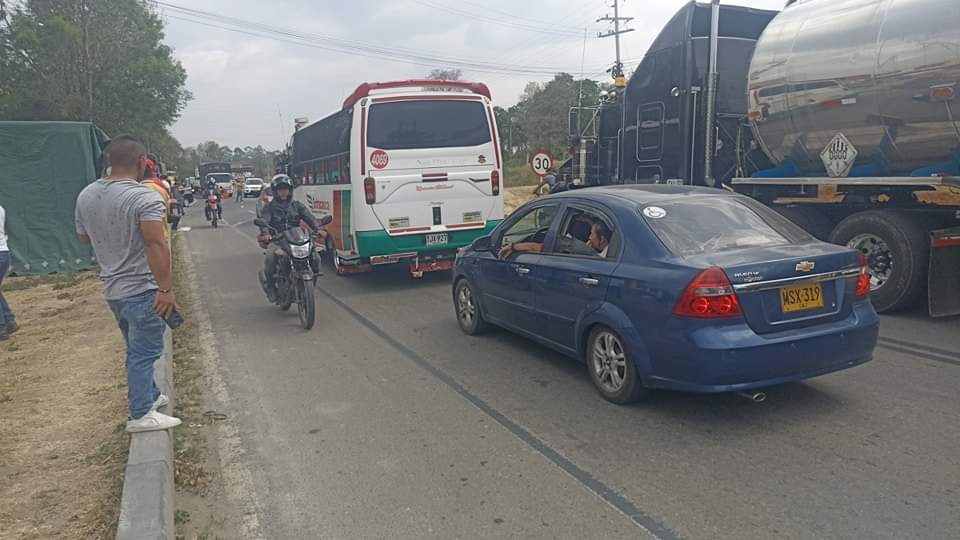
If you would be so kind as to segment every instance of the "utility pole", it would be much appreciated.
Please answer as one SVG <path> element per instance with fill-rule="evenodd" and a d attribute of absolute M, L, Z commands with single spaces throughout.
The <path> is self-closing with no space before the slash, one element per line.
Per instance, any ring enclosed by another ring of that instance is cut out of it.
<path fill-rule="evenodd" d="M 621 22 L 626 23 L 632 21 L 634 17 L 620 17 L 619 12 L 619 6 L 620 0 L 612 0 L 613 18 L 608 15 L 597 19 L 597 22 L 607 21 L 613 23 L 613 29 L 603 33 L 598 33 L 598 38 L 614 37 L 616 50 L 616 61 L 611 70 L 611 74 L 618 92 L 621 111 L 621 117 L 617 148 L 617 177 L 618 183 L 623 183 L 623 165 L 622 152 L 626 114 L 625 91 L 626 83 L 621 54 L 620 35 L 633 31 L 632 27 L 621 29 Z"/>

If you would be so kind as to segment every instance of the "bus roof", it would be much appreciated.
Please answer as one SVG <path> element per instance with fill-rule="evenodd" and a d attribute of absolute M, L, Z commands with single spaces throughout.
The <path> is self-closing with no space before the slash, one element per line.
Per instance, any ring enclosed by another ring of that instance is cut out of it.
<path fill-rule="evenodd" d="M 483 83 L 475 83 L 463 81 L 433 80 L 431 79 L 409 79 L 411 80 L 367 83 L 362 83 L 356 89 L 344 102 L 342 109 L 345 110 L 351 108 L 361 99 L 370 95 L 370 92 L 376 90 L 398 88 L 413 88 L 417 87 L 422 88 L 462 88 L 491 99 L 491 94 L 489 88 Z"/>

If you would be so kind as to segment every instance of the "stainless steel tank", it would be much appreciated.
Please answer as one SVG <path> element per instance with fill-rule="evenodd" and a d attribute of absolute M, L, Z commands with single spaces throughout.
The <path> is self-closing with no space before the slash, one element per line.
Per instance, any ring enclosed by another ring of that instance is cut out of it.
<path fill-rule="evenodd" d="M 880 174 L 902 173 L 939 162 L 949 161 L 960 140 L 960 31 L 960 0 L 802 0 L 787 7 L 771 21 L 757 43 L 748 77 L 748 112 L 757 141 L 777 165 L 792 159 L 807 173 L 823 170 L 819 155 L 837 133 L 843 133 L 858 151 L 857 164 L 876 163 Z"/>

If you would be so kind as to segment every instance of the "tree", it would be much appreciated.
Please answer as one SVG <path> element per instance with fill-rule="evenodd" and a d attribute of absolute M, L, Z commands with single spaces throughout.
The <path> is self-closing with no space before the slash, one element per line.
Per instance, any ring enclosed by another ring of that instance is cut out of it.
<path fill-rule="evenodd" d="M 463 74 L 462 70 L 453 68 L 449 68 L 445 69 L 432 69 L 427 78 L 433 80 L 439 80 L 456 81 L 461 79 Z"/>
<path fill-rule="evenodd" d="M 144 0 L 25 0 L 20 7 L 5 8 L 6 17 L 0 26 L 0 120 L 59 120 L 92 121 L 111 135 L 126 132 L 140 134 L 151 143 L 166 146 L 162 153 L 178 151 L 168 130 L 191 97 L 185 88 L 186 72 L 163 42 L 163 23 Z M 160 154 L 159 148 L 150 148 Z"/>
<path fill-rule="evenodd" d="M 568 120 L 570 108 L 581 104 L 585 106 L 596 104 L 599 98 L 599 84 L 591 79 L 577 80 L 570 74 L 560 73 L 553 80 L 543 84 L 532 82 L 527 85 L 518 104 L 509 110 L 514 122 L 514 145 L 524 150 L 546 149 L 558 155 L 562 154 L 568 143 Z"/>

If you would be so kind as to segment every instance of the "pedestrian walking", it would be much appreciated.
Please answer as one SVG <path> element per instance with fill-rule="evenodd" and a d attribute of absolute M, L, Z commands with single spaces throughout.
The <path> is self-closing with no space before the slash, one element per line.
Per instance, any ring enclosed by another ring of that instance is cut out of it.
<path fill-rule="evenodd" d="M 79 195 L 76 206 L 76 228 L 81 241 L 92 244 L 99 266 L 105 297 L 116 318 L 126 344 L 126 360 L 129 416 L 126 428 L 129 433 L 168 429 L 180 424 L 181 420 L 156 411 L 170 401 L 160 391 L 154 381 L 154 363 L 163 353 L 164 321 L 176 308 L 169 249 L 165 236 L 165 205 L 161 194 L 142 184 L 147 161 L 146 148 L 138 138 L 128 135 L 115 137 L 105 150 L 108 167 L 106 176 L 87 186 Z"/>
<path fill-rule="evenodd" d="M 0 205 L 0 287 L 10 268 L 11 264 L 11 257 L 8 245 L 8 241 L 5 229 L 5 209 Z M 0 341 L 9 339 L 10 334 L 14 333 L 18 328 L 15 317 L 2 293 L 2 288 L 0 288 Z"/>

